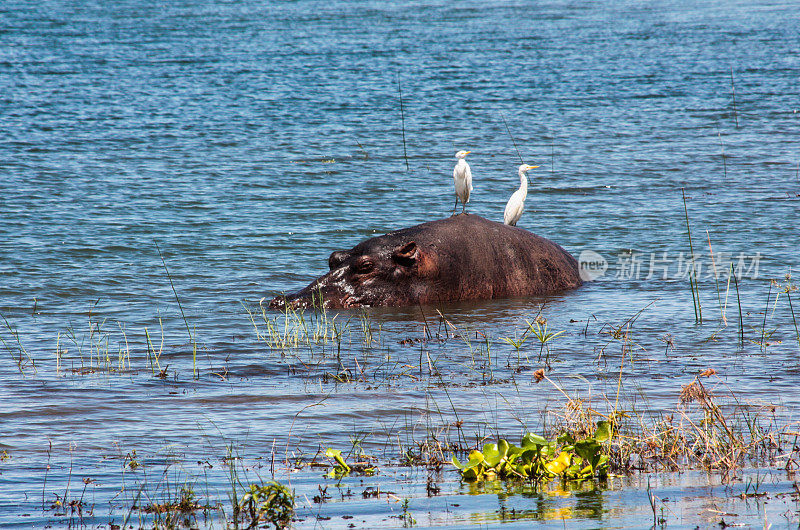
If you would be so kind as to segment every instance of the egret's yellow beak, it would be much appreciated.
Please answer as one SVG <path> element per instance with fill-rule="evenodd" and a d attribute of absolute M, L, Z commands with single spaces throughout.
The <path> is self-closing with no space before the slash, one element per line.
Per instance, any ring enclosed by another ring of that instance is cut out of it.
<path fill-rule="evenodd" d="M 471 151 L 467 151 L 464 153 L 468 154 L 472 152 Z"/>
<path fill-rule="evenodd" d="M 528 169 L 533 169 L 538 168 L 541 166 L 528 166 Z"/>

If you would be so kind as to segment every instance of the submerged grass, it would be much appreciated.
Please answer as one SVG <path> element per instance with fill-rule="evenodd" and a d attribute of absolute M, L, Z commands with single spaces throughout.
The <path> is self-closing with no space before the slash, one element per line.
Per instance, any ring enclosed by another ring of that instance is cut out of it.
<path fill-rule="evenodd" d="M 307 314 L 305 307 L 297 309 L 286 303 L 279 316 L 270 316 L 275 313 L 263 304 L 266 298 L 261 298 L 258 303 L 258 312 L 254 311 L 243 302 L 242 306 L 247 313 L 256 334 L 257 340 L 266 344 L 269 349 L 281 351 L 326 344 L 334 342 L 340 347 L 344 328 L 337 325 L 336 319 L 338 315 L 331 316 L 322 303 L 311 305 L 312 311 Z M 368 317 L 364 316 L 362 320 L 362 325 L 365 332 L 365 338 L 371 345 L 372 339 L 372 329 L 368 324 Z M 349 321 L 345 324 L 349 326 Z"/>
<path fill-rule="evenodd" d="M 36 371 L 36 368 L 34 360 L 23 345 L 20 339 L 19 332 L 7 319 L 4 315 L 0 314 L 0 318 L 2 318 L 4 327 L 3 331 L 7 332 L 13 340 L 7 342 L 0 333 L 0 342 L 9 354 L 16 364 L 20 372 L 24 372 L 29 367 Z"/>

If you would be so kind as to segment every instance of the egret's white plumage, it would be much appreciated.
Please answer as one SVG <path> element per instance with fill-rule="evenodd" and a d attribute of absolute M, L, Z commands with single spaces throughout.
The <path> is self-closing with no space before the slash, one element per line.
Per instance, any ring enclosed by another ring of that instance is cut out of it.
<path fill-rule="evenodd" d="M 465 210 L 466 203 L 469 202 L 470 195 L 473 189 L 472 184 L 472 176 L 470 167 L 464 158 L 472 151 L 459 150 L 455 155 L 458 161 L 454 168 L 453 172 L 456 200 L 453 212 L 454 215 L 459 199 L 462 203 L 462 214 Z"/>
<path fill-rule="evenodd" d="M 504 222 L 506 225 L 515 226 L 522 214 L 524 209 L 524 203 L 527 195 L 528 181 L 526 172 L 540 166 L 535 166 L 523 164 L 518 167 L 518 174 L 520 178 L 520 188 L 512 194 L 505 208 L 504 215 Z"/>

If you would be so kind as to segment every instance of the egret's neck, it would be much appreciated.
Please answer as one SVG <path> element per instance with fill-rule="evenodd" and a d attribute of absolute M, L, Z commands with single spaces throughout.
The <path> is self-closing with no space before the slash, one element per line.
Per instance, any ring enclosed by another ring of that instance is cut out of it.
<path fill-rule="evenodd" d="M 526 175 L 524 171 L 519 171 L 520 183 L 520 189 L 526 191 L 527 191 L 528 185 L 528 180 Z"/>

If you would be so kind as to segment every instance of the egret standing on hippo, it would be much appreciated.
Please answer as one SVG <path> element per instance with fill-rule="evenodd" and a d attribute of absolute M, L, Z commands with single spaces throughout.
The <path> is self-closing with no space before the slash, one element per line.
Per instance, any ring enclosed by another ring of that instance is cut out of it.
<path fill-rule="evenodd" d="M 504 224 L 512 226 L 516 226 L 524 210 L 524 204 L 527 194 L 528 179 L 527 175 L 527 171 L 540 167 L 526 164 L 521 164 L 518 169 L 518 173 L 520 180 L 520 188 L 512 194 L 505 208 L 504 215 Z"/>
<path fill-rule="evenodd" d="M 328 261 L 330 271 L 296 293 L 274 298 L 270 303 L 271 308 L 301 307 L 321 302 L 325 308 L 341 308 L 383 306 L 403 306 L 469 300 L 479 300 L 543 295 L 575 288 L 581 285 L 578 262 L 559 245 L 514 225 L 521 214 L 527 188 L 525 172 L 537 166 L 524 165 L 519 167 L 520 189 L 512 197 L 506 209 L 506 225 L 464 212 L 472 187 L 472 174 L 464 158 L 470 151 L 459 151 L 456 155 L 458 162 L 454 170 L 454 181 L 457 199 L 463 203 L 461 214 L 399 230 L 365 240 L 350 249 L 332 252 Z"/>
<path fill-rule="evenodd" d="M 462 201 L 462 213 L 465 213 L 466 203 L 469 202 L 470 195 L 473 189 L 472 184 L 472 178 L 471 169 L 465 158 L 471 151 L 460 150 L 454 155 L 458 161 L 453 170 L 453 175 L 456 199 L 453 211 L 453 215 L 455 215 L 458 202 Z"/>

